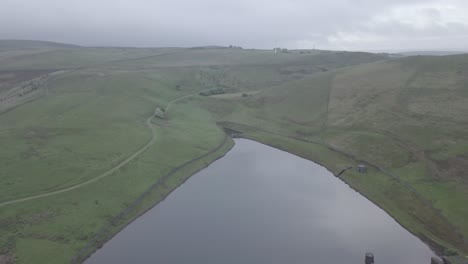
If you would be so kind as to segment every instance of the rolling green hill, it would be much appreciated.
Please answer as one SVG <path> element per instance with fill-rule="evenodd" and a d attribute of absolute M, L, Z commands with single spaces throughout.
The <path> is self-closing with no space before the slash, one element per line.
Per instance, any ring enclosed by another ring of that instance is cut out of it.
<path fill-rule="evenodd" d="M 42 49 L 65 48 L 75 48 L 80 47 L 76 45 L 59 43 L 47 41 L 24 40 L 0 40 L 0 51 L 24 50 L 33 49 Z"/>
<path fill-rule="evenodd" d="M 359 174 L 348 173 L 343 179 L 386 210 L 411 231 L 417 234 L 432 245 L 439 244 L 467 252 L 468 218 L 468 208 L 465 204 L 468 199 L 468 179 L 466 175 L 468 147 L 468 55 L 439 57 L 411 57 L 395 60 L 382 61 L 351 67 L 342 68 L 332 72 L 318 74 L 271 88 L 259 94 L 233 102 L 226 102 L 230 110 L 218 116 L 224 124 L 236 130 L 246 132 L 246 136 L 320 162 L 337 172 L 347 164 L 366 163 L 380 173 L 364 178 Z M 322 158 L 318 152 L 328 152 L 332 150 L 337 157 Z M 306 142 L 315 146 L 307 147 L 299 143 Z M 217 107 L 224 106 L 216 102 Z"/>
<path fill-rule="evenodd" d="M 234 142 L 225 138 L 223 127 L 243 132 L 244 136 L 294 153 L 320 163 L 334 172 L 359 163 L 368 164 L 370 172 L 365 175 L 348 171 L 343 176 L 343 180 L 388 212 L 399 222 L 443 254 L 456 250 L 463 254 L 468 252 L 466 240 L 468 233 L 467 181 L 464 170 L 468 165 L 467 104 L 468 92 L 468 56 L 410 57 L 392 60 L 384 55 L 357 52 L 299 51 L 278 54 L 265 50 L 247 50 L 216 47 L 192 48 L 91 48 L 66 46 L 33 52 L 29 49 L 0 52 L 0 207 L 0 258 L 26 263 L 39 259 L 46 263 L 65 263 L 75 256 L 80 261 L 132 219 L 162 199 L 191 175 L 228 151 Z M 227 94 L 201 97 L 199 91 L 221 88 Z M 163 119 L 152 117 L 156 108 L 165 110 Z"/>

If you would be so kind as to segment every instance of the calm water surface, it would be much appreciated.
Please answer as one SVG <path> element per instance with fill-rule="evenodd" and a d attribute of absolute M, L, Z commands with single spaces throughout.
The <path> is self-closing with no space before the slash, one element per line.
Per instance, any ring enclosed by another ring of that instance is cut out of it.
<path fill-rule="evenodd" d="M 226 156 L 195 175 L 162 202 L 132 223 L 88 259 L 85 263 L 151 263 L 174 264 L 190 263 L 211 264 L 280 264 L 293 263 L 342 264 L 363 264 L 365 251 L 374 252 L 377 264 L 429 264 L 432 253 L 428 247 L 393 220 L 389 215 L 335 177 L 323 167 L 312 162 L 253 141 L 238 139 L 235 146 Z"/>

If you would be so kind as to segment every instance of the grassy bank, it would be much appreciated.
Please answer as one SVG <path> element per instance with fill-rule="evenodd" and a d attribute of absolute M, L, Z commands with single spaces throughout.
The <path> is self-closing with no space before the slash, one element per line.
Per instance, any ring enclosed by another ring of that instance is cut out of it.
<path fill-rule="evenodd" d="M 49 84 L 49 95 L 14 110 L 2 116 L 2 144 L 4 148 L 2 164 L 2 201 L 59 190 L 90 179 L 114 166 L 137 150 L 149 140 L 151 133 L 145 125 L 146 118 L 152 114 L 155 106 L 164 106 L 170 101 L 193 91 L 176 91 L 143 78 L 152 73 L 109 73 L 103 76 L 88 72 L 79 71 L 59 78 Z M 111 175 L 83 187 L 61 194 L 1 207 L 1 236 L 0 246 L 3 252 L 13 252 L 18 263 L 29 263 L 40 258 L 42 263 L 66 263 L 94 238 L 99 231 L 155 182 L 160 182 L 145 200 L 121 222 L 109 230 L 108 235 L 114 233 L 140 213 L 154 205 L 195 172 L 225 153 L 233 143 L 228 141 L 217 151 L 180 169 L 168 179 L 159 180 L 174 168 L 217 147 L 226 135 L 212 120 L 211 114 L 188 103 L 180 102 L 167 113 L 167 120 L 153 120 L 157 140 L 142 154 Z"/>

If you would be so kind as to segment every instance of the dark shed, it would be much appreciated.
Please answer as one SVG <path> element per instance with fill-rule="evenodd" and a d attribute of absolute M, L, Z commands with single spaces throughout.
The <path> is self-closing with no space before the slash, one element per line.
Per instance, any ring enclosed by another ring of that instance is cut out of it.
<path fill-rule="evenodd" d="M 367 171 L 367 167 L 365 165 L 361 164 L 360 163 L 357 167 L 358 172 L 361 173 L 366 173 Z"/>
<path fill-rule="evenodd" d="M 373 253 L 369 253 L 369 252 L 365 254 L 365 264 L 374 264 L 374 257 Z"/>

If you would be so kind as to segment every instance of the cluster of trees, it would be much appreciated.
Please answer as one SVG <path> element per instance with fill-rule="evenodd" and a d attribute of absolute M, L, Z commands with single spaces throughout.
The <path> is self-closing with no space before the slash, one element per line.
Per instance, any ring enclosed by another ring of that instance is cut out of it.
<path fill-rule="evenodd" d="M 199 93 L 199 95 L 203 96 L 207 96 L 219 94 L 223 94 L 225 93 L 224 89 L 220 88 L 213 88 L 215 89 L 206 90 Z"/>
<path fill-rule="evenodd" d="M 228 48 L 235 49 L 244 49 L 240 46 L 229 45 Z"/>

